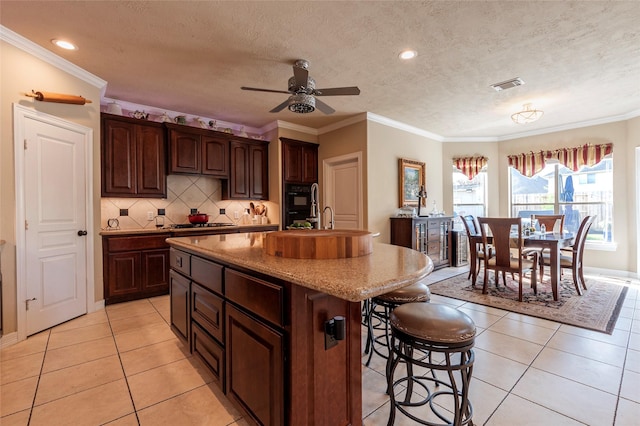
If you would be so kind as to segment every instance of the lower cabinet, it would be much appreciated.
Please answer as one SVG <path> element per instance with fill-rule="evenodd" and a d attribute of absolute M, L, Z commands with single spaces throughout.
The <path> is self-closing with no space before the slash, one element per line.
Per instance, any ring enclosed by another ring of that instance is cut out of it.
<path fill-rule="evenodd" d="M 254 317 L 248 315 L 231 305 L 227 305 L 226 314 L 226 347 L 227 355 L 226 378 L 226 393 L 228 398 L 245 408 L 254 420 L 263 425 L 284 425 L 284 343 L 283 334 L 269 327 Z"/>
<path fill-rule="evenodd" d="M 105 304 L 110 304 L 165 294 L 169 293 L 169 247 L 165 240 L 170 233 L 145 236 L 103 236 L 103 273 L 105 297 Z"/>
<path fill-rule="evenodd" d="M 189 287 L 190 283 L 188 279 L 172 270 L 170 273 L 170 308 L 171 326 L 174 331 L 178 333 L 179 337 L 188 340 L 190 319 L 189 312 Z"/>
<path fill-rule="evenodd" d="M 192 353 L 200 358 L 210 370 L 217 384 L 250 424 L 274 426 L 312 424 L 334 425 L 362 424 L 361 387 L 361 315 L 359 302 L 350 302 L 233 265 L 225 264 L 171 247 L 171 321 L 174 332 L 188 344 Z M 338 315 L 347 317 L 346 335 L 352 337 L 329 349 L 325 348 L 324 322 Z"/>
<path fill-rule="evenodd" d="M 391 220 L 391 227 L 390 240 L 391 244 L 402 246 L 414 249 L 426 254 L 431 258 L 435 270 L 450 265 L 449 252 L 449 233 L 452 217 L 421 217 L 417 218 L 393 217 Z"/>

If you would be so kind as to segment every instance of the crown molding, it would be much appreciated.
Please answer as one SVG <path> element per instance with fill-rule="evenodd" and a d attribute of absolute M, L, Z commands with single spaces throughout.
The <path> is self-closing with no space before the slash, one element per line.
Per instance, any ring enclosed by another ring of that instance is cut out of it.
<path fill-rule="evenodd" d="M 366 116 L 368 120 L 374 122 L 411 133 L 431 139 L 436 141 L 443 142 L 445 137 L 419 128 L 382 116 L 373 113 L 367 112 Z"/>
<path fill-rule="evenodd" d="M 269 124 L 273 125 L 275 123 L 278 128 L 282 128 L 297 131 L 308 134 L 312 135 L 317 136 L 319 133 L 318 129 L 313 128 L 296 124 L 280 120 L 278 120 Z"/>
<path fill-rule="evenodd" d="M 5 27 L 0 24 L 0 40 L 4 41 L 33 56 L 70 74 L 79 79 L 84 81 L 101 90 L 103 94 L 107 84 L 106 81 L 88 72 L 74 64 L 29 40 Z"/>

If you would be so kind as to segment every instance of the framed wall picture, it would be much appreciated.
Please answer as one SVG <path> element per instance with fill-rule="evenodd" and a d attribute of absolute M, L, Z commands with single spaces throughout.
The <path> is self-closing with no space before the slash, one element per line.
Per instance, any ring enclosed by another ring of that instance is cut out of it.
<path fill-rule="evenodd" d="M 425 163 L 401 158 L 399 161 L 399 208 L 407 205 L 412 206 L 418 206 L 419 194 L 420 190 L 426 188 L 425 167 Z M 426 206 L 426 197 L 422 197 L 422 206 Z"/>

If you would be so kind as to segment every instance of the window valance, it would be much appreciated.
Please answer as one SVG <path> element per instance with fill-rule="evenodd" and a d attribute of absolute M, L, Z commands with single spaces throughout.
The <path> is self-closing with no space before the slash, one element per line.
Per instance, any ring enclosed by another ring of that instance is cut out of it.
<path fill-rule="evenodd" d="M 466 176 L 471 181 L 477 174 L 481 172 L 483 168 L 487 166 L 487 158 L 483 157 L 466 157 L 462 158 L 453 158 L 453 165 Z"/>
<path fill-rule="evenodd" d="M 563 148 L 551 151 L 546 151 L 532 152 L 513 155 L 508 156 L 509 166 L 516 168 L 522 174 L 528 177 L 533 176 L 544 168 L 547 160 L 556 160 L 561 164 L 574 171 L 578 171 L 583 166 L 592 166 L 598 163 L 607 155 L 612 153 L 613 147 L 613 143 L 597 144 L 598 145 L 586 144 L 581 146 L 570 148 Z"/>

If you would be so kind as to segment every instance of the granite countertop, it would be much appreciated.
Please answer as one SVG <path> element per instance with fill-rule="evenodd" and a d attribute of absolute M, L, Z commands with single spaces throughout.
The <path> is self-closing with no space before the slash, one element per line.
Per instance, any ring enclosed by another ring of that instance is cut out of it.
<path fill-rule="evenodd" d="M 167 242 L 173 247 L 186 250 L 212 260 L 245 268 L 353 302 L 357 302 L 407 286 L 427 276 L 433 269 L 433 263 L 429 257 L 417 251 L 403 247 L 382 243 L 374 242 L 372 254 L 355 258 L 314 260 L 310 259 L 291 259 L 268 255 L 263 249 L 263 243 L 266 233 L 256 232 L 219 235 L 179 237 L 168 238 Z"/>
<path fill-rule="evenodd" d="M 277 228 L 278 224 L 251 224 L 247 225 L 237 225 L 214 227 L 173 228 L 168 226 L 160 228 L 156 228 L 126 229 L 116 229 L 112 230 L 108 229 L 102 229 L 99 235 L 126 235 L 145 234 L 168 233 L 172 233 L 174 234 L 200 232 L 204 233 L 221 232 L 235 232 L 237 231 L 242 232 L 243 227 L 244 228 L 272 230 Z"/>

